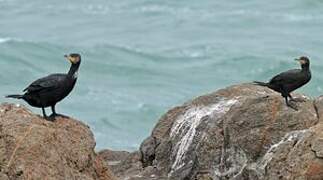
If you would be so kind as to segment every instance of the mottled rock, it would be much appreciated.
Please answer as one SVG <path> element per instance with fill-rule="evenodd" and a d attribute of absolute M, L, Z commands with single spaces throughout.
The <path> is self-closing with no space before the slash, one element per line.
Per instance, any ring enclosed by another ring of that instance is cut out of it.
<path fill-rule="evenodd" d="M 32 113 L 25 108 L 17 105 L 7 104 L 2 104 L 0 107 L 0 179 L 13 179 L 17 180 L 32 179 L 63 180 L 67 179 L 90 180 L 110 180 L 114 179 L 108 169 L 100 158 L 94 152 L 95 143 L 93 135 L 88 126 L 79 121 L 69 118 L 58 117 L 55 122 L 46 121 L 39 116 Z"/>
<path fill-rule="evenodd" d="M 143 171 L 143 165 L 141 161 L 141 157 L 139 152 L 135 152 L 131 153 L 123 151 L 118 151 L 104 150 L 98 153 L 98 154 L 101 158 L 105 160 L 106 165 L 110 167 L 109 169 L 113 172 L 118 179 L 129 179 L 132 175 L 136 175 Z"/>
<path fill-rule="evenodd" d="M 248 84 L 243 84 L 229 87 L 207 95 L 199 97 L 169 111 L 159 120 L 152 133 L 142 144 L 140 149 L 142 169 L 138 169 L 128 174 L 128 179 L 136 179 L 140 180 L 147 179 L 205 180 L 216 180 L 231 179 L 235 180 L 246 179 L 312 179 L 323 178 L 322 173 L 321 149 L 322 145 L 318 128 L 320 116 L 323 112 L 323 101 L 319 98 L 314 101 L 307 97 L 297 94 L 292 95 L 305 101 L 297 103 L 298 111 L 286 106 L 283 98 L 277 93 L 267 88 Z M 123 174 L 122 171 L 116 174 Z"/>
<path fill-rule="evenodd" d="M 312 147 L 312 151 L 316 153 L 314 154 L 319 158 L 323 158 L 323 139 L 321 138 L 316 138 L 315 141 L 312 142 L 312 146 L 310 147 Z"/>
<path fill-rule="evenodd" d="M 9 180 L 8 176 L 6 174 L 0 173 L 0 179 L 3 180 Z"/>
<path fill-rule="evenodd" d="M 149 137 L 143 142 L 141 147 L 140 148 L 141 155 L 143 164 L 144 167 L 151 166 L 152 166 L 153 162 L 153 161 L 155 158 L 155 149 L 157 145 L 156 146 L 156 141 L 154 137 Z"/>
<path fill-rule="evenodd" d="M 129 152 L 123 151 L 118 151 L 106 150 L 102 150 L 104 151 L 100 151 L 98 154 L 104 161 L 110 163 L 107 165 L 112 166 L 114 166 L 120 163 L 125 160 L 126 160 L 126 159 L 130 154 Z"/>
<path fill-rule="evenodd" d="M 323 123 L 320 122 L 319 124 L 313 127 L 306 130 L 293 132 L 286 135 L 286 137 L 279 143 L 274 145 L 275 148 L 268 152 L 265 156 L 266 163 L 264 165 L 262 179 L 270 180 L 281 179 L 288 180 L 286 179 L 309 180 L 319 180 L 323 179 L 323 161 L 322 157 L 316 155 L 319 153 L 315 150 L 321 151 L 321 149 L 317 149 L 317 147 L 321 146 L 321 140 L 323 137 Z"/>
<path fill-rule="evenodd" d="M 150 138 L 154 138 L 156 142 L 154 166 L 161 170 L 165 176 L 177 179 L 194 179 L 201 174 L 207 174 L 214 179 L 227 178 L 239 178 L 244 170 L 250 162 L 255 162 L 265 155 L 271 145 L 279 142 L 287 133 L 292 131 L 306 129 L 316 124 L 318 121 L 313 102 L 304 97 L 305 103 L 299 103 L 299 112 L 287 107 L 280 95 L 266 88 L 246 84 L 246 85 L 233 86 L 215 93 L 200 97 L 168 113 L 160 122 L 168 122 L 168 124 L 163 123 L 157 124 Z"/>

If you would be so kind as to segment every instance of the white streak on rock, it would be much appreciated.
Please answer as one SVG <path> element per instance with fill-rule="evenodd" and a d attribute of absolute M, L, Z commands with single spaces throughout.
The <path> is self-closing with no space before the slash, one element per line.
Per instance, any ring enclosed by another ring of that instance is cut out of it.
<path fill-rule="evenodd" d="M 224 177 L 232 177 L 231 179 L 239 178 L 248 164 L 248 160 L 247 156 L 243 150 L 237 147 L 232 147 L 228 149 L 227 148 L 226 154 L 227 158 L 226 160 L 226 164 L 228 164 L 228 166 L 223 168 L 222 166 L 221 168 L 221 164 L 217 164 L 214 169 L 213 179 L 220 179 Z"/>
<path fill-rule="evenodd" d="M 269 94 L 265 91 L 258 91 L 256 92 L 260 95 L 267 95 Z"/>
<path fill-rule="evenodd" d="M 106 163 L 110 166 L 115 166 L 121 163 L 121 161 L 109 161 Z"/>
<path fill-rule="evenodd" d="M 271 146 L 262 159 L 259 163 L 258 166 L 261 170 L 264 170 L 267 166 L 268 164 L 272 159 L 274 155 L 274 154 L 280 146 L 286 143 L 295 141 L 299 141 L 305 134 L 308 130 L 297 130 L 299 131 L 294 131 L 287 133 L 281 141 Z"/>
<path fill-rule="evenodd" d="M 173 162 L 171 171 L 169 175 L 171 175 L 175 171 L 179 169 L 185 165 L 184 159 L 187 151 L 192 143 L 196 134 L 196 129 L 199 125 L 203 117 L 207 116 L 211 116 L 213 118 L 219 118 L 225 114 L 226 112 L 230 110 L 231 106 L 235 104 L 239 100 L 233 99 L 228 100 L 221 100 L 216 104 L 209 106 L 198 106 L 192 107 L 176 120 L 171 130 L 170 135 L 173 140 L 179 136 L 180 140 L 175 146 L 174 150 L 172 151 L 176 153 L 174 164 Z"/>

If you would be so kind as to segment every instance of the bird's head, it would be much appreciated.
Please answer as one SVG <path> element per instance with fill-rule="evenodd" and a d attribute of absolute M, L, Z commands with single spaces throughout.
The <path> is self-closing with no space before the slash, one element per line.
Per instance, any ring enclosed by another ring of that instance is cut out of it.
<path fill-rule="evenodd" d="M 310 63 L 310 61 L 308 57 L 303 56 L 299 58 L 294 59 L 297 61 L 303 66 L 304 65 L 308 66 Z"/>
<path fill-rule="evenodd" d="M 76 53 L 71 53 L 73 54 L 65 55 L 63 56 L 73 64 L 79 64 L 81 61 L 81 56 L 80 55 Z"/>

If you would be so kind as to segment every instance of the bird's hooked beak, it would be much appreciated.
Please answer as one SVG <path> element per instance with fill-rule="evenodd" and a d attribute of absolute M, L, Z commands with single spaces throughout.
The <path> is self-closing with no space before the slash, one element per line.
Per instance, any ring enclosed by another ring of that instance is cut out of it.
<path fill-rule="evenodd" d="M 65 58 L 73 64 L 77 63 L 75 62 L 75 58 L 74 58 L 69 55 L 64 55 Z"/>
<path fill-rule="evenodd" d="M 298 61 L 301 65 L 307 63 L 305 61 L 299 58 L 296 58 L 295 61 Z"/>
<path fill-rule="evenodd" d="M 69 55 L 66 55 L 65 53 L 64 57 L 71 63 L 74 64 L 73 58 Z"/>
<path fill-rule="evenodd" d="M 69 55 L 64 55 L 64 59 L 65 58 L 70 61 Z"/>

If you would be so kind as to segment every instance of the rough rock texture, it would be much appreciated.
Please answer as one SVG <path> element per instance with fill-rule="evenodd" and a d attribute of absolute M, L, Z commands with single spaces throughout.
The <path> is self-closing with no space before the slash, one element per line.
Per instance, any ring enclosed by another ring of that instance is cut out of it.
<path fill-rule="evenodd" d="M 25 108 L 10 104 L 2 104 L 0 107 L 0 180 L 10 179 L 19 180 L 30 179 L 63 180 L 69 179 L 86 180 L 112 180 L 114 179 L 103 162 L 94 152 L 95 142 L 89 127 L 76 120 L 68 118 L 57 118 L 55 122 L 49 122 L 40 117 L 33 114 Z"/>
<path fill-rule="evenodd" d="M 231 179 L 235 180 L 246 179 L 254 180 L 261 179 L 275 180 L 280 179 L 295 179 L 299 180 L 318 179 L 323 179 L 323 124 L 320 120 L 323 115 L 323 97 L 313 100 L 301 95 L 292 95 L 305 101 L 297 103 L 298 111 L 287 107 L 282 97 L 277 93 L 267 88 L 248 84 L 243 84 L 229 87 L 211 94 L 199 97 L 169 111 L 161 118 L 151 134 L 142 144 L 139 151 L 121 159 L 117 164 L 118 169 L 112 169 L 120 179 L 138 180 L 151 179 L 202 180 L 216 180 Z M 140 158 L 134 158 L 134 154 L 140 154 Z M 109 151 L 110 154 L 118 153 Z M 114 162 L 119 161 L 114 158 Z M 112 161 L 107 159 L 107 163 Z"/>

